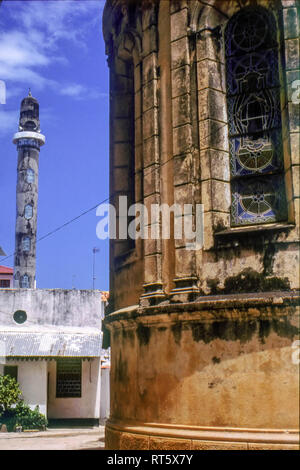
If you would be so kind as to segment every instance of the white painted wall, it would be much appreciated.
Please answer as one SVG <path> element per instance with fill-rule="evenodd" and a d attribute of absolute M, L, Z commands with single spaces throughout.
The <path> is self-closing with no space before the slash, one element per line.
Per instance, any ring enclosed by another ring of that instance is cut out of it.
<path fill-rule="evenodd" d="M 37 325 L 63 327 L 70 326 L 94 328 L 101 331 L 101 318 L 104 306 L 104 302 L 101 299 L 101 291 L 97 290 L 84 290 L 44 289 L 1 289 L 0 294 L 0 327 L 4 325 L 17 327 L 13 319 L 13 315 L 16 310 L 24 310 L 27 314 L 27 321 L 21 325 L 22 328 Z"/>
<path fill-rule="evenodd" d="M 100 419 L 100 389 L 101 385 L 100 362 L 100 358 L 95 358 L 91 360 L 82 362 L 82 398 L 56 398 L 56 361 L 50 361 L 48 364 L 48 370 L 50 374 L 49 389 L 48 412 L 48 419 L 70 419 L 79 418 L 85 419 L 89 418 Z"/>
<path fill-rule="evenodd" d="M 101 421 L 103 421 L 109 418 L 110 410 L 110 368 L 106 367 L 101 369 L 101 392 L 100 413 L 100 417 Z"/>
<path fill-rule="evenodd" d="M 41 413 L 47 416 L 47 361 L 43 360 L 39 361 L 8 361 L 6 365 L 14 365 L 18 366 L 18 382 L 23 393 L 23 398 L 26 404 L 28 404 L 33 410 L 37 404 L 38 405 Z M 4 365 L 0 363 L 0 374 L 3 374 L 4 369 Z"/>

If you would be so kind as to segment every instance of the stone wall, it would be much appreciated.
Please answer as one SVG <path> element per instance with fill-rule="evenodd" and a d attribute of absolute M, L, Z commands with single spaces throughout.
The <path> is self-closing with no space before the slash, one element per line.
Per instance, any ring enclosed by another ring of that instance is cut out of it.
<path fill-rule="evenodd" d="M 153 307 L 116 313 L 107 319 L 112 341 L 111 386 L 111 413 L 106 432 L 107 438 L 106 444 L 108 449 L 149 449 L 257 449 L 298 448 L 299 388 L 299 368 L 295 341 L 298 337 L 299 319 L 299 296 L 279 295 L 240 295 L 220 299 L 216 297 L 193 303 Z"/>
<path fill-rule="evenodd" d="M 255 3 L 273 10 L 279 32 L 279 45 L 284 52 L 279 61 L 281 88 L 281 99 L 284 169 L 288 215 L 284 222 L 236 227 L 230 226 L 230 207 L 231 203 L 228 125 L 225 78 L 224 31 L 229 19 L 240 9 L 238 1 L 214 1 L 208 3 L 199 1 L 157 2 L 133 2 L 129 12 L 123 2 L 106 2 L 104 32 L 109 57 L 111 98 L 111 179 L 110 184 L 111 202 L 117 206 L 118 195 L 132 195 L 132 186 L 135 186 L 135 203 L 143 202 L 148 210 L 151 204 L 204 204 L 204 247 L 197 250 L 186 250 L 187 240 L 139 239 L 130 247 L 127 240 L 111 240 L 111 311 L 141 302 L 147 304 L 164 300 L 182 301 L 213 293 L 210 286 L 217 281 L 222 288 L 227 277 L 240 275 L 245 269 L 250 268 L 266 277 L 287 278 L 291 289 L 299 289 L 299 273 L 297 268 L 299 261 L 299 184 L 299 105 L 292 103 L 293 82 L 299 74 L 299 50 L 296 35 L 299 21 L 295 2 L 260 1 Z M 130 180 L 129 167 L 135 164 L 135 181 Z M 129 125 L 133 114 L 135 123 L 134 129 Z M 243 3 L 244 8 L 254 3 L 248 0 Z M 161 231 L 161 220 L 157 227 Z"/>
<path fill-rule="evenodd" d="M 299 17 L 295 0 L 242 0 L 216 0 L 136 1 L 108 0 L 104 11 L 103 30 L 107 49 L 111 80 L 110 195 L 113 204 L 119 194 L 132 195 L 128 168 L 135 162 L 135 199 L 149 208 L 151 204 L 193 204 L 191 215 L 195 227 L 195 203 L 204 205 L 204 245 L 197 250 L 187 250 L 187 239 L 176 240 L 172 232 L 169 240 L 155 239 L 138 240 L 130 247 L 123 240 L 111 241 L 110 260 L 110 299 L 106 322 L 111 335 L 112 357 L 111 384 L 111 416 L 106 427 L 106 446 L 111 449 L 198 449 L 297 448 L 298 437 L 299 365 L 291 360 L 299 325 L 298 298 L 299 278 L 299 106 L 292 102 L 292 83 L 299 75 Z M 232 205 L 224 42 L 225 29 L 231 17 L 242 8 L 256 5 L 270 9 L 274 18 L 279 49 L 280 102 L 287 217 L 279 222 L 234 227 L 229 217 Z M 134 115 L 135 127 L 130 129 L 128 105 Z M 159 219 L 156 228 L 162 229 Z"/>

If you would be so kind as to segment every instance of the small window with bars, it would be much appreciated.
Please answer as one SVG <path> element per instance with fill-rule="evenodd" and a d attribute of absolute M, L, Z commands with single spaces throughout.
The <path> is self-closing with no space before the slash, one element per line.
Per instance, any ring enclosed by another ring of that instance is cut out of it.
<path fill-rule="evenodd" d="M 56 398 L 81 398 L 82 367 L 82 363 L 81 359 L 71 359 L 67 358 L 65 359 L 57 359 L 57 369 L 56 392 Z"/>

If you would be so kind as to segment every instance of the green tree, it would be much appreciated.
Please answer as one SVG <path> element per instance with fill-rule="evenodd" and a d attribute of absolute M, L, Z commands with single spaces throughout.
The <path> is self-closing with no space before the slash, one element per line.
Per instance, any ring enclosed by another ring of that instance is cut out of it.
<path fill-rule="evenodd" d="M 12 406 L 17 404 L 20 402 L 22 393 L 16 380 L 8 375 L 0 375 L 0 414 L 4 413 L 4 414 L 12 408 Z"/>

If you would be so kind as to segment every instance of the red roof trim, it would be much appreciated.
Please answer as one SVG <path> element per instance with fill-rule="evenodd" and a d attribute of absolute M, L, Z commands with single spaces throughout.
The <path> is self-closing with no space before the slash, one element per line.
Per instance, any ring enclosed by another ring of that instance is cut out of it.
<path fill-rule="evenodd" d="M 0 274 L 13 274 L 13 268 L 6 267 L 4 266 L 0 266 Z"/>

